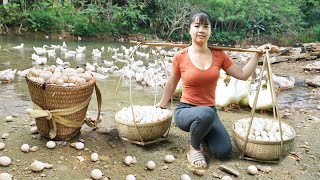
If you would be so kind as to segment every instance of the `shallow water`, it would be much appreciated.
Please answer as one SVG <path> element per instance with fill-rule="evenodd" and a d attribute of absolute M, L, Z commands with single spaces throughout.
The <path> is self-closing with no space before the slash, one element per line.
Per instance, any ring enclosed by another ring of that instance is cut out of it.
<path fill-rule="evenodd" d="M 316 109 L 317 105 L 318 105 L 316 100 L 315 102 L 316 97 L 311 93 L 311 88 L 304 84 L 304 80 L 295 77 L 296 80 L 295 87 L 292 89 L 285 90 L 277 95 L 277 98 L 280 108 L 286 108 L 291 109 L 289 108 L 304 109 Z"/>
<path fill-rule="evenodd" d="M 20 70 L 24 70 L 33 67 L 31 56 L 34 53 L 33 46 L 38 47 L 45 45 L 51 46 L 51 44 L 58 45 L 62 45 L 64 40 L 36 39 L 30 39 L 19 37 L 0 37 L 0 44 L 1 48 L 0 55 L 0 71 L 10 68 Z M 113 116 L 113 113 L 121 109 L 122 107 L 130 105 L 129 92 L 129 84 L 128 80 L 122 82 L 115 100 L 115 93 L 117 84 L 119 80 L 119 77 L 110 75 L 107 79 L 101 80 L 97 80 L 97 84 L 102 94 L 102 112 L 108 112 L 108 117 Z M 75 50 L 77 46 L 86 46 L 85 58 L 81 60 L 72 59 L 68 59 L 71 65 L 70 67 L 75 67 L 77 66 L 85 68 L 86 61 L 92 64 L 95 62 L 103 66 L 103 60 L 111 60 L 111 53 L 107 52 L 107 47 L 120 48 L 121 45 L 128 47 L 133 45 L 127 43 L 111 42 L 76 41 L 65 41 L 69 50 Z M 10 83 L 0 83 L 0 96 L 17 96 L 23 100 L 31 101 L 27 85 L 25 79 L 16 74 L 15 79 Z M 153 105 L 155 97 L 154 92 L 149 88 L 144 88 L 141 86 L 134 83 L 132 85 L 132 94 L 133 104 L 148 105 Z M 100 48 L 104 45 L 105 49 L 100 59 L 94 59 L 91 53 L 93 48 Z M 58 56 L 65 61 L 67 60 L 61 56 L 60 49 L 56 49 L 56 58 L 48 59 L 48 65 L 56 64 L 55 60 Z M 94 94 L 88 109 L 97 110 L 97 103 Z M 22 51 L 11 48 L 21 44 L 22 42 L 25 45 Z M 116 65 L 121 67 L 125 64 L 117 62 Z M 157 97 L 159 98 L 159 93 Z"/>
<path fill-rule="evenodd" d="M 86 46 L 85 58 L 81 60 L 72 59 L 68 59 L 72 68 L 77 66 L 85 68 L 86 62 L 93 63 L 95 62 L 102 66 L 104 60 L 112 60 L 110 52 L 107 52 L 107 47 L 118 48 L 122 45 L 128 47 L 133 45 L 128 43 L 112 42 L 82 41 L 53 40 L 47 39 L 36 39 L 12 36 L 1 37 L 0 35 L 0 44 L 1 48 L 0 55 L 0 70 L 11 68 L 13 69 L 22 70 L 33 67 L 31 58 L 31 54 L 34 53 L 33 46 L 38 47 L 45 45 L 51 46 L 51 44 L 60 45 L 65 41 L 69 50 L 75 50 L 77 46 Z M 128 80 L 122 82 L 118 94 L 115 99 L 116 87 L 120 77 L 110 75 L 106 80 L 98 80 L 97 83 L 102 93 L 102 112 L 112 112 L 111 116 L 123 107 L 130 105 L 129 92 L 129 84 Z M 316 107 L 316 104 L 309 102 L 310 98 L 310 88 L 304 86 L 303 80 L 296 79 L 296 86 L 291 90 L 286 90 L 277 95 L 280 108 L 296 107 L 302 109 L 308 109 Z M 23 100 L 30 100 L 27 85 L 24 78 L 17 75 L 12 83 L 0 83 L 0 95 L 14 95 L 18 96 Z M 155 101 L 155 95 L 151 88 L 145 88 L 133 82 L 132 87 L 132 94 L 133 104 L 148 105 L 153 105 Z M 104 45 L 105 49 L 100 59 L 94 59 L 91 54 L 93 48 L 100 48 Z M 90 104 L 90 109 L 97 109 L 97 105 L 94 95 Z M 22 50 L 18 50 L 11 48 L 21 44 L 22 43 L 26 44 Z M 59 57 L 65 61 L 66 59 L 61 56 L 60 49 L 56 50 L 57 57 Z M 55 64 L 55 58 L 48 59 L 48 65 Z M 116 65 L 121 67 L 125 64 L 117 62 Z M 158 93 L 156 96 L 158 101 L 161 95 Z"/>

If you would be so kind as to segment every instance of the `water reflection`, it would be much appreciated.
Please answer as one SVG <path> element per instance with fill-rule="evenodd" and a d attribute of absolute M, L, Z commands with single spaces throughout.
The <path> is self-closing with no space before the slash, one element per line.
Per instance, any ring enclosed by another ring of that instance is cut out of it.
<path fill-rule="evenodd" d="M 0 70 L 11 68 L 17 69 L 21 71 L 30 68 L 34 66 L 31 56 L 34 52 L 33 47 L 41 47 L 45 45 L 51 46 L 51 44 L 56 45 L 63 45 L 63 40 L 36 39 L 32 39 L 17 37 L 0 37 L 0 44 L 1 48 L 0 55 Z M 57 49 L 55 58 L 48 58 L 48 65 L 56 64 L 56 58 L 58 57 L 71 63 L 70 67 L 85 67 L 86 62 L 94 63 L 95 62 L 99 64 L 103 63 L 103 60 L 112 60 L 111 53 L 104 51 L 101 58 L 93 57 L 91 53 L 94 48 L 109 47 L 118 48 L 122 45 L 128 47 L 133 45 L 127 43 L 109 42 L 75 41 L 65 41 L 69 50 L 74 50 L 79 46 L 86 46 L 86 50 L 79 59 L 61 57 L 60 49 Z M 128 81 L 123 81 L 116 98 L 115 96 L 116 87 L 120 77 L 109 75 L 109 78 L 96 82 L 102 94 L 102 111 L 107 112 L 108 116 L 112 116 L 112 113 L 119 110 L 124 106 L 128 106 L 130 104 L 129 97 L 129 87 L 124 84 L 128 84 Z M 27 85 L 24 78 L 16 75 L 14 81 L 9 84 L 5 83 L 0 84 L 0 96 L 9 95 L 13 95 L 21 99 L 26 99 L 26 97 L 30 97 Z M 143 87 L 133 83 L 132 94 L 134 104 L 149 105 L 153 105 L 154 101 L 154 95 L 152 89 Z M 95 94 L 94 93 L 89 108 L 97 110 L 97 106 Z M 23 50 L 19 50 L 12 48 L 23 43 L 25 44 Z M 121 68 L 125 63 L 116 62 L 114 63 Z M 27 100 L 31 101 L 30 98 Z"/>

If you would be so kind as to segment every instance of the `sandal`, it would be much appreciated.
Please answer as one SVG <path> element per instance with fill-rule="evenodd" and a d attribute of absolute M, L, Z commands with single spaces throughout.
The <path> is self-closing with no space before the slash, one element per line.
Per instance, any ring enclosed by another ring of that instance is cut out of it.
<path fill-rule="evenodd" d="M 192 167 L 196 169 L 205 169 L 207 168 L 207 164 L 204 156 L 202 152 L 200 151 L 197 151 L 193 152 L 190 156 L 190 152 L 187 153 L 187 158 L 189 162 L 190 162 Z M 201 166 L 196 165 L 195 162 L 197 161 L 204 161 L 205 163 Z"/>

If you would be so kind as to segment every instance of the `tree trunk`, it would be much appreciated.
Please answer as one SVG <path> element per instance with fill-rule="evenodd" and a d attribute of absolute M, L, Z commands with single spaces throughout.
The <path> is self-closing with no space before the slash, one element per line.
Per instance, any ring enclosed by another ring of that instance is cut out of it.
<path fill-rule="evenodd" d="M 218 22 L 219 21 L 215 21 L 214 30 L 215 32 L 217 27 Z"/>
<path fill-rule="evenodd" d="M 11 34 L 9 29 L 5 24 L 4 26 L 6 29 L 7 34 Z"/>
<path fill-rule="evenodd" d="M 231 30 L 232 25 L 232 21 L 231 21 L 228 23 L 227 32 L 230 32 Z"/>
<path fill-rule="evenodd" d="M 233 27 L 233 30 L 236 31 L 237 26 L 238 22 L 239 21 L 236 21 Z"/>
<path fill-rule="evenodd" d="M 18 30 L 18 34 L 20 34 L 21 36 L 22 32 L 21 34 L 22 23 L 21 23 Z"/>
<path fill-rule="evenodd" d="M 4 34 L 3 28 L 4 28 L 3 24 L 0 24 L 0 34 Z"/>

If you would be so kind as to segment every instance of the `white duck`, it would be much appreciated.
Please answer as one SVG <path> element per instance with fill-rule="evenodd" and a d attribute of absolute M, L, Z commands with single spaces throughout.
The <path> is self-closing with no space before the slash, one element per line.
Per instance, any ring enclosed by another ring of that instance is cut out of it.
<path fill-rule="evenodd" d="M 137 56 L 144 57 L 145 57 L 149 54 L 142 52 L 137 51 L 135 52 Z"/>
<path fill-rule="evenodd" d="M 67 48 L 67 46 L 65 42 L 64 41 L 61 47 L 66 48 Z"/>
<path fill-rule="evenodd" d="M 110 73 L 114 71 L 110 68 L 102 67 L 97 67 L 96 69 L 97 73 L 105 74 L 106 73 Z"/>
<path fill-rule="evenodd" d="M 217 82 L 217 84 L 215 92 L 215 102 L 218 107 L 218 104 L 221 104 L 222 98 L 224 92 L 227 86 L 225 82 L 224 83 L 224 79 L 220 77 Z"/>
<path fill-rule="evenodd" d="M 64 62 L 61 58 L 57 58 L 56 60 L 56 64 L 62 66 L 70 66 L 70 63 L 68 62 Z"/>
<path fill-rule="evenodd" d="M 106 66 L 106 67 L 110 67 L 113 66 L 114 62 L 114 61 L 103 60 L 103 61 Z"/>
<path fill-rule="evenodd" d="M 21 49 L 25 46 L 24 45 L 22 42 L 21 45 L 19 45 L 12 48 L 16 49 Z"/>
<path fill-rule="evenodd" d="M 86 70 L 88 71 L 92 71 L 90 72 L 96 71 L 95 65 L 93 65 L 88 62 L 86 64 Z"/>
<path fill-rule="evenodd" d="M 64 57 L 67 58 L 75 58 L 76 54 L 76 52 L 74 51 L 65 51 L 64 53 Z"/>
<path fill-rule="evenodd" d="M 38 55 L 34 53 L 33 53 L 31 57 L 32 60 L 35 60 L 39 58 L 39 55 Z"/>
<path fill-rule="evenodd" d="M 264 80 L 261 81 L 262 85 L 260 89 L 256 106 L 257 111 L 258 110 L 266 110 L 272 108 L 273 106 L 271 93 L 271 89 L 268 83 Z M 253 107 L 253 106 L 257 91 L 253 91 L 249 96 L 249 105 L 252 109 Z M 265 84 L 267 87 L 268 88 L 264 88 Z"/>
<path fill-rule="evenodd" d="M 223 81 L 224 80 L 226 79 L 228 75 L 226 73 L 223 69 L 220 69 L 220 79 L 221 77 Z"/>
<path fill-rule="evenodd" d="M 51 43 L 51 48 L 55 49 L 59 49 L 60 47 L 60 45 L 52 45 Z"/>
<path fill-rule="evenodd" d="M 182 92 L 182 90 L 183 84 L 181 79 L 180 79 L 173 94 L 173 96 L 179 96 L 177 97 L 181 96 Z"/>
<path fill-rule="evenodd" d="M 17 71 L 17 69 L 11 70 L 13 69 L 5 69 L 7 70 L 0 71 L 0 81 L 10 82 L 14 79 L 16 71 Z"/>
<path fill-rule="evenodd" d="M 48 59 L 46 58 L 48 57 L 40 57 L 36 59 L 35 60 L 35 64 L 39 65 L 43 65 L 47 64 Z"/>
<path fill-rule="evenodd" d="M 42 47 L 34 47 L 33 45 L 33 48 L 36 53 L 36 54 L 41 55 L 46 53 L 47 52 L 46 47 L 47 47 L 49 46 L 45 45 Z"/>
<path fill-rule="evenodd" d="M 85 49 L 86 48 L 77 48 L 76 51 L 78 53 L 84 53 Z"/>
<path fill-rule="evenodd" d="M 93 49 L 92 54 L 94 57 L 101 57 L 102 52 L 98 49 Z"/>
<path fill-rule="evenodd" d="M 79 46 L 78 44 L 77 49 L 81 49 L 86 50 L 86 46 Z"/>
<path fill-rule="evenodd" d="M 216 94 L 215 98 L 216 102 L 216 106 L 224 108 L 228 106 L 229 105 L 233 104 L 237 104 L 238 103 L 237 88 L 238 79 L 231 77 L 229 84 L 224 88 L 220 85 L 221 87 L 217 87 L 218 89 L 218 93 L 216 88 Z M 220 83 L 222 82 L 218 80 L 218 83 L 224 84 Z M 218 84 L 216 85 L 218 86 Z"/>
<path fill-rule="evenodd" d="M 91 72 L 94 78 L 98 80 L 102 80 L 107 78 L 109 76 L 107 75 L 103 75 L 98 73 L 92 72 Z"/>
<path fill-rule="evenodd" d="M 78 61 L 79 60 L 85 59 L 85 54 L 83 53 L 77 53 L 75 57 Z"/>
<path fill-rule="evenodd" d="M 49 49 L 51 50 L 47 50 L 48 56 L 50 58 L 52 58 L 56 56 L 55 49 Z"/>
<path fill-rule="evenodd" d="M 238 90 L 237 94 L 238 100 L 238 104 L 241 106 L 247 106 L 248 104 L 248 97 L 251 91 L 251 76 L 249 79 L 245 81 L 241 80 L 238 81 L 237 86 L 237 90 Z"/>
<path fill-rule="evenodd" d="M 143 73 L 139 72 L 136 72 L 135 75 L 135 80 L 138 82 L 142 82 L 143 78 Z"/>
<path fill-rule="evenodd" d="M 273 80 L 275 84 L 278 88 L 277 88 L 279 93 L 280 91 L 281 93 L 282 89 L 289 89 L 294 87 L 295 82 L 295 78 L 291 76 L 289 76 L 289 78 L 277 76 L 273 74 Z"/>
<path fill-rule="evenodd" d="M 35 68 L 29 68 L 21 71 L 19 70 L 17 73 L 19 76 L 24 77 L 33 69 Z"/>

